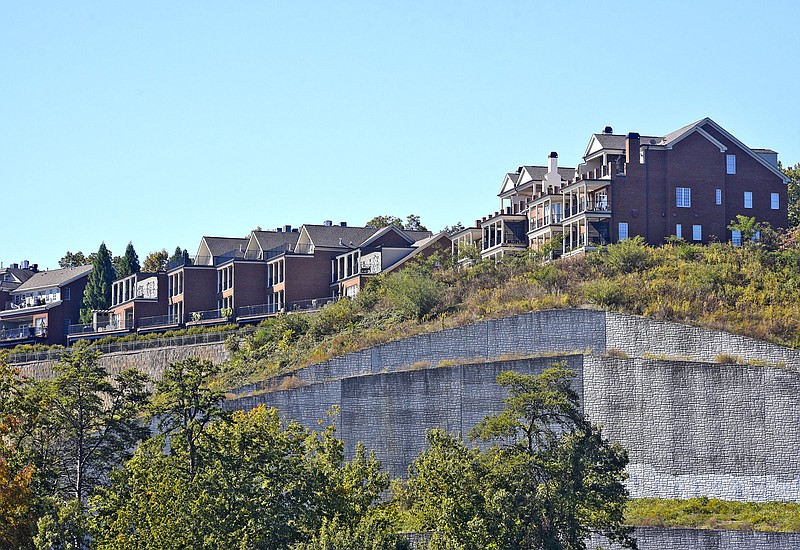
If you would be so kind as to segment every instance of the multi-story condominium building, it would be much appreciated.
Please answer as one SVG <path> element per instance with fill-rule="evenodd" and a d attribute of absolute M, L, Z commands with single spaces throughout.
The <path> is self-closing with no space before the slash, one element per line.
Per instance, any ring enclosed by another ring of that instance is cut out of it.
<path fill-rule="evenodd" d="M 78 322 L 83 294 L 92 266 L 88 265 L 40 272 L 35 273 L 8 293 L 10 300 L 0 312 L 0 346 L 7 347 L 24 343 L 64 344 L 69 325 Z"/>
<path fill-rule="evenodd" d="M 615 134 L 609 126 L 601 133 L 592 135 L 583 155 L 583 162 L 576 168 L 557 168 L 557 154 L 551 152 L 547 171 L 538 178 L 524 167 L 505 177 L 500 194 L 502 210 L 480 221 L 482 258 L 497 258 L 511 250 L 521 250 L 518 223 L 527 218 L 526 246 L 535 249 L 541 248 L 558 236 L 562 236 L 561 253 L 566 254 L 580 253 L 639 234 L 650 244 L 659 245 L 672 236 L 699 243 L 720 240 L 740 244 L 741 235 L 727 228 L 739 213 L 776 227 L 787 227 L 787 178 L 778 168 L 777 153 L 768 149 L 751 149 L 711 119 L 705 118 L 663 136 L 643 136 L 638 133 Z M 470 229 L 454 236 L 454 241 L 461 242 Z"/>
<path fill-rule="evenodd" d="M 38 265 L 31 266 L 26 260 L 21 264 L 14 263 L 7 267 L 0 266 L 0 310 L 9 308 L 11 300 L 10 292 L 17 288 L 31 277 L 38 272 Z"/>
<path fill-rule="evenodd" d="M 331 295 L 353 297 L 358 293 L 368 279 L 380 273 L 386 273 L 399 269 L 413 258 L 423 259 L 439 251 L 451 249 L 450 237 L 444 232 L 418 240 L 414 240 L 420 232 L 404 231 L 392 225 L 374 231 L 372 235 L 363 242 L 335 256 L 331 262 Z"/>

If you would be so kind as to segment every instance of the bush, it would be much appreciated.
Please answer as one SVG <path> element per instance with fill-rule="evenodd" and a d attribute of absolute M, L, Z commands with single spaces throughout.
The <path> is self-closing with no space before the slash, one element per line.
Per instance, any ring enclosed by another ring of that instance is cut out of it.
<path fill-rule="evenodd" d="M 613 271 L 619 273 L 631 273 L 648 269 L 652 263 L 652 250 L 646 243 L 642 236 L 637 236 L 606 247 L 602 253 L 605 265 Z"/>
<path fill-rule="evenodd" d="M 389 275 L 382 281 L 382 290 L 391 307 L 395 308 L 405 318 L 411 318 L 420 321 L 434 310 L 440 303 L 443 292 L 443 284 L 432 277 L 430 272 L 422 268 L 410 267 L 403 270 Z"/>

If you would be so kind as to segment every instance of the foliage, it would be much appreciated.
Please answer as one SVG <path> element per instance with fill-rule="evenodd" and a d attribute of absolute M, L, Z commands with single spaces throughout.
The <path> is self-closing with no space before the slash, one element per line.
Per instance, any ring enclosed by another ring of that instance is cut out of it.
<path fill-rule="evenodd" d="M 224 416 L 221 404 L 224 398 L 222 392 L 209 389 L 207 385 L 210 378 L 219 372 L 219 368 L 210 361 L 196 358 L 189 358 L 181 361 L 170 363 L 160 379 L 156 384 L 156 393 L 150 407 L 151 413 L 157 421 L 160 433 L 172 438 L 172 444 L 185 444 L 188 470 L 190 474 L 195 471 L 198 457 L 197 443 L 211 422 Z"/>
<path fill-rule="evenodd" d="M 61 268 L 75 267 L 77 266 L 86 265 L 90 263 L 81 251 L 74 253 L 67 251 L 65 255 L 60 259 L 58 263 Z"/>
<path fill-rule="evenodd" d="M 23 428 L 24 419 L 20 416 L 22 411 L 19 402 L 24 381 L 19 377 L 19 370 L 8 366 L 4 352 L 0 352 L 0 548 L 29 548 L 34 522 L 33 512 L 34 498 L 32 487 L 35 469 L 19 451 L 16 444 Z"/>
<path fill-rule="evenodd" d="M 757 223 L 755 218 L 737 214 L 736 219 L 731 221 L 731 222 L 727 227 L 728 230 L 740 232 L 742 244 L 746 245 L 750 244 L 760 232 L 762 228 L 761 224 Z"/>
<path fill-rule="evenodd" d="M 122 257 L 114 257 L 113 262 L 117 278 L 127 277 L 128 276 L 137 273 L 141 270 L 139 262 L 138 256 L 131 242 L 129 242 L 126 248 L 125 253 Z"/>
<path fill-rule="evenodd" d="M 80 316 L 83 323 L 88 323 L 92 321 L 92 313 L 96 310 L 107 310 L 111 303 L 111 287 L 115 277 L 115 272 L 112 264 L 110 252 L 102 242 L 93 261 L 93 268 L 88 278 L 83 297 Z"/>
<path fill-rule="evenodd" d="M 650 267 L 651 249 L 646 243 L 643 237 L 638 235 L 628 239 L 624 240 L 612 246 L 605 246 L 599 253 L 604 263 L 612 272 L 622 274 L 631 273 L 644 270 Z"/>
<path fill-rule="evenodd" d="M 358 525 L 368 516 L 388 482 L 375 458 L 360 447 L 351 463 L 343 461 L 343 445 L 330 427 L 321 433 L 311 432 L 294 423 L 283 426 L 275 409 L 267 409 L 262 406 L 247 412 L 235 412 L 229 422 L 215 422 L 199 438 L 198 448 L 202 456 L 195 471 L 190 473 L 184 466 L 186 449 L 180 446 L 165 448 L 163 438 L 153 438 L 138 449 L 132 460 L 112 475 L 112 484 L 92 500 L 94 539 L 98 549 L 137 548 L 286 548 L 293 544 L 311 541 L 323 525 Z"/>
<path fill-rule="evenodd" d="M 112 467 L 128 456 L 135 443 L 146 435 L 147 430 L 136 421 L 139 409 L 147 398 L 144 374 L 131 369 L 123 371 L 110 380 L 108 371 L 98 362 L 100 354 L 87 346 L 77 345 L 64 352 L 60 362 L 53 367 L 56 378 L 39 383 L 32 390 L 33 398 L 41 408 L 43 420 L 37 428 L 37 446 L 44 445 L 39 458 L 43 471 L 46 460 L 50 462 L 56 494 L 62 495 L 67 500 L 76 499 L 83 503 L 93 489 L 103 481 Z"/>
<path fill-rule="evenodd" d="M 791 179 L 787 186 L 788 218 L 789 228 L 794 228 L 800 225 L 800 162 L 793 166 L 782 168 L 783 173 Z"/>
<path fill-rule="evenodd" d="M 427 315 L 439 304 L 443 289 L 441 283 L 432 277 L 429 269 L 421 265 L 415 265 L 390 274 L 383 279 L 381 287 L 384 295 L 390 306 L 400 313 L 404 317 L 420 321 Z"/>
<path fill-rule="evenodd" d="M 800 504 L 787 502 L 735 502 L 703 497 L 683 500 L 649 499 L 630 499 L 626 508 L 626 522 L 631 525 L 638 526 L 705 529 L 718 529 L 793 532 L 800 532 Z"/>
<path fill-rule="evenodd" d="M 163 250 L 150 252 L 145 258 L 142 268 L 142 272 L 157 272 L 165 269 L 168 261 L 169 255 L 165 248 Z"/>
<path fill-rule="evenodd" d="M 188 249 L 182 249 L 179 245 L 175 250 L 173 254 L 169 257 L 168 261 L 174 261 L 183 258 L 186 265 L 190 265 L 192 264 L 189 253 Z"/>
<path fill-rule="evenodd" d="M 603 439 L 599 428 L 590 424 L 580 411 L 577 394 L 570 385 L 575 374 L 562 366 L 554 366 L 536 377 L 504 371 L 497 381 L 509 393 L 502 412 L 484 419 L 472 432 L 473 437 L 502 442 L 482 451 L 470 448 L 453 436 L 436 430 L 428 433 L 429 448 L 410 466 L 407 493 L 404 497 L 416 528 L 433 531 L 431 547 L 480 548 L 584 549 L 588 533 L 597 532 L 627 547 L 636 547 L 631 528 L 622 525 L 627 493 L 623 484 L 626 477 L 627 453 L 620 447 Z"/>
<path fill-rule="evenodd" d="M 401 229 L 416 231 L 427 231 L 427 228 L 421 224 L 420 216 L 413 214 L 408 214 L 405 224 L 402 219 L 398 217 L 389 215 L 378 215 L 369 220 L 365 225 L 369 227 L 380 228 L 390 226 L 395 226 Z"/>

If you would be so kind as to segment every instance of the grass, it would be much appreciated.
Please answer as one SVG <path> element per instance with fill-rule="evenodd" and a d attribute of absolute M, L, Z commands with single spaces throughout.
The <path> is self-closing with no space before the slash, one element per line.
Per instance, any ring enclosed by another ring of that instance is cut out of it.
<path fill-rule="evenodd" d="M 631 499 L 627 504 L 625 518 L 628 524 L 641 527 L 655 527 L 760 531 L 787 532 L 800 532 L 800 503 L 776 502 L 755 503 L 751 502 L 737 502 L 701 497 L 686 500 L 648 499 Z"/>

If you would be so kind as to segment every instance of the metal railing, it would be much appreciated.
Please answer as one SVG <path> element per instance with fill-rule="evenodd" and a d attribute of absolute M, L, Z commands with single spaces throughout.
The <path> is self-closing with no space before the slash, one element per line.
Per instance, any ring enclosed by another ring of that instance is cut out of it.
<path fill-rule="evenodd" d="M 300 254 L 313 254 L 313 245 L 284 244 L 264 252 L 263 255 L 263 259 L 267 260 L 285 253 Z"/>
<path fill-rule="evenodd" d="M 558 214 L 551 214 L 550 218 L 538 219 L 530 219 L 530 229 L 531 231 L 551 225 L 556 224 L 560 224 L 563 218 L 561 214 L 557 213 Z"/>
<path fill-rule="evenodd" d="M 40 327 L 26 326 L 24 327 L 18 327 L 10 329 L 0 330 L 0 340 L 11 340 L 46 336 L 46 327 Z"/>
<path fill-rule="evenodd" d="M 254 331 L 256 327 L 248 327 L 229 330 L 217 331 L 159 338 L 151 338 L 128 341 L 105 343 L 101 344 L 93 343 L 91 347 L 105 353 L 123 352 L 177 346 L 215 343 L 224 342 L 231 334 L 245 335 Z M 34 361 L 59 360 L 65 349 L 55 349 L 40 352 L 22 353 L 10 353 L 8 359 L 10 363 L 21 363 Z"/>
<path fill-rule="evenodd" d="M 138 325 L 140 329 L 145 328 L 159 326 L 164 326 L 179 325 L 181 321 L 177 315 L 171 314 L 166 315 L 146 317 L 139 319 Z"/>
<path fill-rule="evenodd" d="M 269 315 L 273 315 L 278 312 L 276 304 L 263 304 L 261 305 L 242 306 L 238 308 L 237 316 L 238 318 L 253 317 Z"/>
<path fill-rule="evenodd" d="M 325 298 L 320 298 L 305 300 L 290 302 L 286 311 L 298 311 L 319 309 L 327 304 L 335 302 L 341 298 L 339 297 L 323 297 Z"/>
<path fill-rule="evenodd" d="M 608 200 L 579 200 L 573 203 L 571 206 L 567 203 L 565 208 L 566 212 L 565 217 L 569 217 L 588 212 L 611 212 L 611 209 Z"/>
<path fill-rule="evenodd" d="M 214 310 L 208 310 L 191 312 L 188 316 L 187 323 L 194 323 L 206 321 L 228 320 L 231 311 L 223 309 L 216 309 Z"/>

